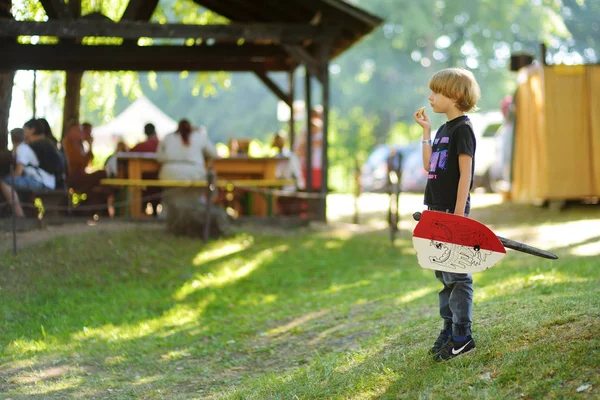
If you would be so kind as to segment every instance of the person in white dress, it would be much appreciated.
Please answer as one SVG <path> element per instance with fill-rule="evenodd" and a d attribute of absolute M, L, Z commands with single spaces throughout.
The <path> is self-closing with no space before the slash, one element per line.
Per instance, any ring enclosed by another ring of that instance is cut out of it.
<path fill-rule="evenodd" d="M 181 120 L 177 131 L 166 136 L 159 144 L 157 151 L 157 159 L 161 166 L 159 173 L 159 180 L 207 180 L 206 161 L 218 158 L 215 146 L 209 139 L 205 129 L 199 129 L 193 130 L 189 121 Z M 208 207 L 204 194 L 205 188 L 179 188 L 163 191 L 163 198 L 166 209 L 167 230 L 173 233 L 200 236 L 203 232 Z M 211 236 L 217 236 L 229 233 L 230 226 L 227 214 L 224 210 L 216 206 L 210 206 L 211 222 Z"/>
<path fill-rule="evenodd" d="M 157 159 L 161 166 L 159 173 L 159 179 L 164 180 L 202 180 L 206 179 L 206 159 L 214 159 L 219 158 L 217 154 L 215 146 L 209 139 L 205 129 L 201 128 L 193 131 L 191 125 L 188 120 L 182 120 L 179 124 L 177 132 L 169 134 L 160 142 L 157 151 Z"/>

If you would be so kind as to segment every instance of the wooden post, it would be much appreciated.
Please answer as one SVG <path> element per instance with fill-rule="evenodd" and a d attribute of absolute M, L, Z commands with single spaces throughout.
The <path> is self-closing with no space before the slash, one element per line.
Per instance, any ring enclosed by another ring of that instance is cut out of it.
<path fill-rule="evenodd" d="M 326 214 L 327 204 L 326 198 L 328 191 L 328 154 L 329 110 L 329 99 L 330 95 L 329 76 L 329 61 L 332 44 L 330 41 L 325 41 L 321 47 L 319 56 L 321 65 L 320 69 L 322 88 L 322 105 L 323 109 L 322 124 L 322 133 L 323 131 L 321 154 L 322 161 L 321 178 L 321 195 L 319 206 L 319 219 L 324 222 L 328 222 Z"/>
<path fill-rule="evenodd" d="M 308 68 L 305 67 L 305 102 L 306 120 L 305 139 L 306 143 L 305 152 L 305 164 L 304 166 L 306 170 L 306 187 L 309 192 L 313 189 L 312 174 L 312 146 L 311 123 L 312 102 L 311 101 L 311 75 Z"/>
<path fill-rule="evenodd" d="M 66 88 L 63 112 L 63 137 L 68 123 L 71 120 L 79 121 L 80 98 L 81 82 L 83 74 L 83 71 L 66 71 L 66 82 L 65 84 Z"/>
<path fill-rule="evenodd" d="M 8 145 L 8 134 L 9 130 L 8 123 L 10 107 L 12 99 L 12 91 L 15 71 L 1 71 L 0 74 L 0 152 L 6 150 Z"/>
<path fill-rule="evenodd" d="M 32 94 L 33 100 L 32 98 L 33 111 L 32 109 L 33 118 L 36 118 L 37 108 L 36 110 L 37 94 L 37 70 L 33 70 L 33 89 Z"/>
<path fill-rule="evenodd" d="M 65 91 L 65 97 L 63 109 L 63 138 L 66 132 L 65 130 L 69 121 L 73 120 L 79 122 L 79 118 L 81 82 L 83 74 L 83 71 L 77 70 L 66 70 Z M 67 4 L 72 18 L 76 19 L 81 16 L 82 7 L 81 6 L 82 0 L 72 0 Z M 79 42 L 76 39 L 74 43 Z"/>
<path fill-rule="evenodd" d="M 294 72 L 294 68 L 288 73 L 289 85 L 289 94 L 288 92 L 289 97 L 290 109 L 289 132 L 289 136 L 290 150 L 294 150 L 295 136 L 295 129 L 294 106 L 295 91 Z"/>

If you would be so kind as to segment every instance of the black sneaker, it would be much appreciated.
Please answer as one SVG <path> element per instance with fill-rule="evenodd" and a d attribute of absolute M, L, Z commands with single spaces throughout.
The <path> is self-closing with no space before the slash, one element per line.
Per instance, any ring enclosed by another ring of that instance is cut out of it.
<path fill-rule="evenodd" d="M 452 336 L 450 332 L 445 330 L 441 330 L 439 335 L 433 346 L 429 351 L 430 354 L 434 355 L 440 352 L 445 346 Z"/>
<path fill-rule="evenodd" d="M 449 360 L 460 355 L 468 352 L 472 350 L 476 347 L 474 340 L 470 335 L 465 342 L 457 343 L 450 339 L 445 346 L 434 357 L 435 361 Z"/>

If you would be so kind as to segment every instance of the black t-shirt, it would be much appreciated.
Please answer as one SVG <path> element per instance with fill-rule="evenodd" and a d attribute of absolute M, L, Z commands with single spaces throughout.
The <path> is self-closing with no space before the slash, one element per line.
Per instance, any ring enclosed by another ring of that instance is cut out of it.
<path fill-rule="evenodd" d="M 34 141 L 28 144 L 37 156 L 40 168 L 53 175 L 62 181 L 62 175 L 64 171 L 63 165 L 58 150 L 53 142 L 52 142 L 46 138 Z"/>
<path fill-rule="evenodd" d="M 461 116 L 445 123 L 437 132 L 432 144 L 432 151 L 428 179 L 425 191 L 425 204 L 435 209 L 447 209 L 454 210 L 456 204 L 458 184 L 460 177 L 458 159 L 459 154 L 465 154 L 472 157 L 470 190 L 472 188 L 475 159 L 476 140 L 471 122 L 467 116 Z M 465 213 L 470 212 L 470 195 L 467 196 Z"/>

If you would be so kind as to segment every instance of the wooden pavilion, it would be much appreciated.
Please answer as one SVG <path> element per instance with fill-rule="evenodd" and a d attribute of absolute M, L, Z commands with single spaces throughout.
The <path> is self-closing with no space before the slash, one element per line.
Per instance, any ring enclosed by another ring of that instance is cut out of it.
<path fill-rule="evenodd" d="M 306 69 L 305 91 L 307 127 L 312 106 L 311 83 L 314 77 L 321 85 L 323 113 L 322 180 L 321 190 L 323 195 L 327 192 L 327 170 L 329 91 L 329 62 L 378 26 L 383 20 L 341 0 L 192 0 L 197 4 L 228 19 L 230 23 L 214 25 L 160 24 L 149 22 L 159 0 L 130 0 L 120 20 L 114 21 L 99 12 L 81 16 L 81 0 L 40 0 L 49 19 L 44 22 L 14 20 L 10 12 L 11 0 L 0 0 L 0 53 L 4 55 L 0 60 L 0 149 L 5 149 L 7 144 L 7 123 L 14 72 L 19 69 L 48 70 L 66 70 L 67 75 L 63 122 L 79 118 L 80 86 L 83 70 L 183 71 L 246 71 L 254 73 L 273 93 L 291 107 L 295 96 L 293 75 L 297 67 L 302 66 Z M 18 36 L 46 36 L 59 38 L 55 44 L 34 45 L 17 42 Z M 180 39 L 179 44 L 139 46 L 139 38 L 168 39 Z M 89 37 L 120 38 L 116 44 L 84 45 L 81 40 Z M 268 76 L 268 72 L 284 72 L 288 74 L 288 88 L 282 88 Z M 319 208 L 319 217 L 325 221 L 326 202 L 324 195 Z M 311 170 L 311 141 L 307 140 L 307 170 Z M 289 139 L 294 140 L 293 111 Z M 307 188 L 312 189 L 311 174 L 308 174 Z"/>

